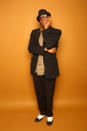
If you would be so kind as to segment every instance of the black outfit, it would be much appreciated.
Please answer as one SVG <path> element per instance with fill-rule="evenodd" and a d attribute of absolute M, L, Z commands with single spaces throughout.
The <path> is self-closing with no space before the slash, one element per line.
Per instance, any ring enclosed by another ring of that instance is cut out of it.
<path fill-rule="evenodd" d="M 32 76 L 33 74 L 33 78 L 34 86 L 36 94 L 38 105 L 40 112 L 40 114 L 45 114 L 47 116 L 53 116 L 52 108 L 53 106 L 53 97 L 55 86 L 56 77 L 60 75 L 56 56 L 56 52 L 55 54 L 50 53 L 46 51 L 44 51 L 44 48 L 50 49 L 54 47 L 58 48 L 58 42 L 62 32 L 60 29 L 56 29 L 51 26 L 50 27 L 44 30 L 42 30 L 44 40 L 43 42 L 43 46 L 40 46 L 39 43 L 40 28 L 32 30 L 30 37 L 30 39 L 28 48 L 29 52 L 33 54 L 32 58 L 31 59 L 30 71 Z M 43 55 L 43 59 L 45 67 L 45 71 L 44 75 L 38 76 L 35 72 L 37 62 L 39 53 L 41 55 Z"/>
<path fill-rule="evenodd" d="M 40 47 L 39 42 L 40 28 L 39 28 L 32 30 L 30 37 L 29 45 L 28 48 L 29 52 L 33 54 L 32 59 L 31 57 L 31 62 L 30 69 L 31 75 L 36 75 L 35 71 L 38 58 L 39 53 L 41 55 L 43 55 L 43 57 L 45 68 L 45 77 L 46 79 L 50 79 L 56 77 L 60 75 L 58 63 L 56 56 L 56 52 L 55 54 L 50 53 L 46 51 L 44 51 L 45 46 L 48 49 L 55 47 L 59 48 L 58 47 L 58 42 L 62 32 L 60 29 L 56 29 L 51 26 L 50 27 L 44 30 L 42 30 L 43 36 L 44 37 L 43 46 L 41 46 Z"/>

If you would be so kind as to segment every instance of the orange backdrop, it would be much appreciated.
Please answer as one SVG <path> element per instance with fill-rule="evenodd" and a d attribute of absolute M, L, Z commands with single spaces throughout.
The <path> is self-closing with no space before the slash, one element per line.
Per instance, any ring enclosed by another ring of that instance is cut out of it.
<path fill-rule="evenodd" d="M 0 108 L 9 108 L 24 107 L 22 108 L 36 106 L 37 108 L 37 103 L 34 89 L 32 77 L 30 73 L 30 65 L 32 53 L 31 55 L 28 51 L 28 46 L 30 35 L 31 30 L 39 27 L 39 24 L 36 19 L 39 9 L 44 8 L 51 12 L 52 16 L 52 26 L 56 28 L 60 28 L 62 31 L 62 35 L 59 42 L 59 47 L 57 53 L 57 58 L 59 62 L 60 73 L 60 77 L 57 77 L 56 81 L 54 97 L 54 106 L 74 106 L 87 105 L 87 41 L 86 37 L 87 33 L 87 11 L 86 4 L 87 4 L 86 0 L 60 0 L 62 1 L 54 0 L 43 0 L 45 1 L 37 0 L 20 0 L 22 1 L 17 0 L 13 1 L 14 0 L 1 0 L 0 3 L 0 58 L 1 56 L 0 63 Z"/>

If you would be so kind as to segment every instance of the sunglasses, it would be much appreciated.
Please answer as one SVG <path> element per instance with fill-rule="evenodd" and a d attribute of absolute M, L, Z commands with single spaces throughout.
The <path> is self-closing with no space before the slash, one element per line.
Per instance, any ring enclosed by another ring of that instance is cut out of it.
<path fill-rule="evenodd" d="M 46 14 L 42 16 L 40 16 L 40 20 L 42 20 L 44 17 L 44 19 L 48 17 L 47 16 Z"/>

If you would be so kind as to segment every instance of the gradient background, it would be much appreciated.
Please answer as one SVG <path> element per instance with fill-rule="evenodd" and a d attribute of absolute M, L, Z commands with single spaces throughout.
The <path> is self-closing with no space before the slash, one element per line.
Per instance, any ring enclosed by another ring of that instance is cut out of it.
<path fill-rule="evenodd" d="M 78 107 L 77 111 L 82 108 L 86 111 L 87 103 L 87 0 L 60 0 L 62 1 L 54 0 L 43 0 L 45 1 L 37 0 L 31 0 L 33 1 L 25 0 L 0 0 L 0 58 L 0 109 L 1 113 L 7 111 L 18 110 L 27 111 L 31 109 L 33 114 L 36 114 L 38 111 L 37 103 L 34 89 L 32 77 L 30 73 L 30 65 L 32 53 L 31 55 L 28 51 L 28 47 L 30 36 L 31 30 L 39 27 L 39 24 L 36 19 L 39 9 L 44 8 L 51 12 L 52 18 L 52 26 L 56 28 L 60 28 L 62 30 L 62 34 L 59 43 L 59 47 L 57 53 L 57 58 L 59 63 L 60 73 L 60 77 L 57 77 L 55 90 L 54 97 L 54 114 L 56 117 L 57 108 L 64 109 Z M 12 127 L 10 127 L 10 122 L 8 128 L 5 129 L 5 125 L 9 117 L 9 115 L 6 117 L 2 115 L 1 120 L 1 131 L 9 130 L 10 131 L 16 130 L 27 131 L 29 127 L 25 128 L 15 128 L 12 123 Z M 82 126 L 78 128 L 71 128 L 72 126 L 70 126 L 69 131 L 73 130 L 80 131 L 86 131 L 86 125 L 82 124 Z M 82 123 L 87 121 L 87 112 L 85 112 L 84 117 Z M 58 131 L 68 131 L 68 127 L 63 128 L 62 126 Z M 31 117 L 33 120 L 36 115 Z M 27 117 L 30 121 L 29 117 L 29 113 Z M 55 131 L 57 128 L 55 124 Z M 77 125 L 73 125 L 76 127 L 78 127 Z M 33 127 L 32 125 L 31 123 L 31 127 Z M 11 118 L 10 121 L 11 122 Z"/>

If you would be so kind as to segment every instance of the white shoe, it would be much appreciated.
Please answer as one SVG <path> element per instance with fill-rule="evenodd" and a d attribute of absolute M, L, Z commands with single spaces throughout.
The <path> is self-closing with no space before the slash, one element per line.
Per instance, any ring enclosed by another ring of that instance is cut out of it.
<path fill-rule="evenodd" d="M 37 122 L 41 121 L 45 115 L 43 115 L 39 114 L 35 119 L 34 121 Z"/>
<path fill-rule="evenodd" d="M 42 119 L 45 115 L 43 115 L 39 114 L 37 117 L 38 119 Z"/>
<path fill-rule="evenodd" d="M 48 121 L 52 122 L 53 118 L 54 117 L 47 117 L 47 121 Z"/>
<path fill-rule="evenodd" d="M 47 121 L 46 122 L 48 126 L 51 126 L 53 122 L 53 117 L 47 117 Z"/>

